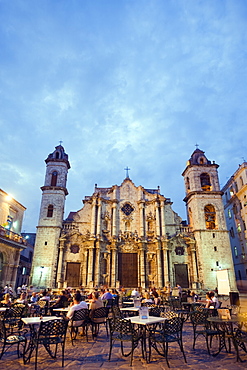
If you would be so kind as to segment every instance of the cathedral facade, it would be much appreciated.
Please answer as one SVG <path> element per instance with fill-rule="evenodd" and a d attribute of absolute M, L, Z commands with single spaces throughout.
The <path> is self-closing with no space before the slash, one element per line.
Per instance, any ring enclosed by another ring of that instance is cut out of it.
<path fill-rule="evenodd" d="M 82 209 L 70 213 L 67 219 L 63 220 L 65 199 L 68 192 L 66 187 L 67 175 L 70 165 L 63 147 L 59 144 L 46 160 L 47 167 L 44 186 L 42 188 L 42 197 L 39 221 L 37 232 L 32 273 L 32 283 L 37 286 L 56 287 L 60 288 L 68 286 L 75 287 L 80 286 L 91 287 L 103 284 L 113 287 L 139 287 L 146 288 L 150 286 L 162 287 L 169 283 L 173 286 L 179 283 L 183 288 L 202 289 L 213 289 L 217 284 L 216 273 L 218 269 L 227 269 L 231 291 L 236 289 L 228 232 L 226 228 L 217 171 L 218 165 L 209 161 L 201 150 L 196 149 L 188 162 L 184 174 L 186 193 L 185 201 L 188 213 L 188 225 L 173 211 L 171 199 L 162 195 L 159 188 L 147 189 L 142 186 L 136 186 L 127 174 L 121 185 L 114 185 L 107 188 L 95 187 L 92 195 L 84 197 Z"/>

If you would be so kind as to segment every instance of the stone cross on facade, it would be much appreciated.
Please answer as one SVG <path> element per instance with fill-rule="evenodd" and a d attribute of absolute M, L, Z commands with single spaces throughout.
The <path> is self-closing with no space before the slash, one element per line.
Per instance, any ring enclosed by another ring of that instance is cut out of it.
<path fill-rule="evenodd" d="M 127 172 L 131 169 L 127 167 L 129 166 L 127 166 L 124 170 L 126 170 L 126 178 L 129 178 L 129 173 Z"/>

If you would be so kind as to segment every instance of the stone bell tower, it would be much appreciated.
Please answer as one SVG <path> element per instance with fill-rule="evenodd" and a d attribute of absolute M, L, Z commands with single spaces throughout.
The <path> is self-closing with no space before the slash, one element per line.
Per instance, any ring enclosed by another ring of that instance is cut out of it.
<path fill-rule="evenodd" d="M 47 287 L 54 288 L 55 284 L 57 264 L 59 239 L 61 232 L 64 213 L 65 198 L 68 193 L 66 186 L 67 180 L 67 174 L 70 167 L 68 156 L 65 152 L 63 146 L 59 145 L 55 149 L 53 153 L 49 154 L 46 160 L 46 172 L 44 186 L 41 187 L 42 193 L 42 197 L 40 211 L 39 222 L 37 227 L 37 231 L 32 269 L 32 285 L 40 287 Z"/>
<path fill-rule="evenodd" d="M 193 232 L 196 242 L 197 267 L 199 278 L 199 288 L 213 290 L 217 285 L 217 270 L 228 270 L 230 290 L 236 290 L 234 271 L 228 231 L 226 227 L 222 197 L 222 193 L 220 189 L 218 174 L 218 165 L 214 162 L 209 161 L 202 150 L 197 148 L 192 154 L 182 175 L 184 178 L 186 193 L 184 200 L 186 204 L 188 220 L 192 232 Z"/>

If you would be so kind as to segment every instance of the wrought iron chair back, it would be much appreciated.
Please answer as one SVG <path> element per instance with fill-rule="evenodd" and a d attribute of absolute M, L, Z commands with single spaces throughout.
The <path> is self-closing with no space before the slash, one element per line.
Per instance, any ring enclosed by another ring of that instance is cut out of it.
<path fill-rule="evenodd" d="M 62 366 L 64 366 L 64 352 L 66 335 L 68 323 L 68 320 L 62 319 L 58 319 L 56 320 L 52 320 L 41 322 L 36 340 L 35 369 L 37 369 L 37 364 L 38 348 L 40 344 L 44 346 L 51 358 L 55 359 L 57 354 L 58 344 L 61 344 L 62 350 Z"/>
<path fill-rule="evenodd" d="M 143 333 L 139 330 L 135 328 L 131 321 L 117 317 L 117 318 L 109 320 L 110 334 L 110 348 L 108 361 L 109 360 L 110 362 L 112 349 L 114 341 L 121 341 L 121 352 L 124 357 L 131 355 L 130 360 L 130 366 L 132 366 L 133 357 L 133 353 L 138 344 L 140 340 L 142 344 L 142 355 L 144 359 L 143 337 Z M 123 342 L 131 342 L 131 347 L 125 352 Z"/>
<path fill-rule="evenodd" d="M 88 326 L 90 323 L 91 322 L 89 316 L 89 310 L 85 308 L 82 308 L 82 309 L 74 311 L 74 312 L 73 316 L 71 320 L 71 325 L 69 325 L 70 332 L 71 336 L 72 345 L 74 345 L 74 340 L 76 339 L 78 332 L 78 328 L 80 327 L 84 328 L 87 342 L 88 340 Z"/>
<path fill-rule="evenodd" d="M 12 332 L 17 329 L 17 330 L 21 330 L 21 329 L 23 326 L 24 325 L 21 319 L 24 315 L 26 311 L 26 309 L 25 305 L 17 305 L 15 306 L 14 306 L 5 311 L 4 316 L 4 320 L 6 328 L 8 331 Z"/>
<path fill-rule="evenodd" d="M 223 332 L 220 330 L 213 328 L 211 328 L 211 325 L 207 319 L 209 316 L 209 310 L 205 309 L 202 311 L 195 311 L 191 312 L 190 317 L 191 322 L 193 327 L 193 350 L 195 347 L 196 340 L 199 335 L 203 335 L 205 337 L 206 341 L 208 354 L 210 354 L 210 350 L 209 345 L 208 338 L 210 338 L 210 347 L 212 343 L 212 338 L 215 336 L 219 336 L 219 335 L 223 336 Z M 219 339 L 219 347 L 221 341 Z M 225 343 L 224 341 L 224 345 L 225 347 Z"/>
<path fill-rule="evenodd" d="M 93 311 L 91 317 L 92 330 L 92 334 L 95 338 L 98 335 L 99 329 L 100 324 L 104 324 L 106 328 L 107 335 L 108 337 L 108 327 L 107 322 L 109 310 L 107 307 L 101 307 L 94 310 Z"/>
<path fill-rule="evenodd" d="M 72 320 L 72 323 L 76 321 L 80 321 L 84 320 L 89 321 L 89 310 L 85 308 L 84 310 L 84 308 L 79 310 L 74 311 L 74 312 L 73 316 L 71 320 Z"/>
<path fill-rule="evenodd" d="M 160 317 L 164 317 L 165 318 L 170 319 L 174 317 L 178 317 L 179 316 L 177 312 L 170 310 L 166 310 L 168 311 L 161 312 Z"/>
<path fill-rule="evenodd" d="M 0 359 L 1 359 L 3 355 L 11 346 L 16 344 L 17 345 L 17 349 L 18 359 L 20 356 L 20 344 L 23 345 L 23 349 L 24 349 L 26 345 L 26 340 L 27 342 L 25 335 L 21 335 L 19 332 L 15 333 L 13 331 L 9 332 L 6 328 L 4 319 L 1 319 L 0 322 Z"/>
<path fill-rule="evenodd" d="M 168 360 L 168 344 L 173 342 L 177 342 L 183 355 L 185 363 L 187 362 L 183 347 L 182 336 L 182 332 L 183 324 L 185 320 L 181 317 L 173 317 L 158 326 L 162 329 L 157 330 L 157 326 L 151 329 L 149 337 L 149 362 L 151 358 L 151 349 L 154 348 L 158 354 L 166 358 L 167 365 L 170 367 Z"/>
<path fill-rule="evenodd" d="M 160 317 L 162 312 L 163 312 L 163 309 L 161 307 L 157 307 L 157 306 L 155 307 L 151 307 L 149 311 L 149 316 L 151 316 Z"/>
<path fill-rule="evenodd" d="M 121 312 L 119 307 L 116 305 L 115 304 L 112 308 L 112 314 L 113 318 L 123 318 L 123 316 Z"/>

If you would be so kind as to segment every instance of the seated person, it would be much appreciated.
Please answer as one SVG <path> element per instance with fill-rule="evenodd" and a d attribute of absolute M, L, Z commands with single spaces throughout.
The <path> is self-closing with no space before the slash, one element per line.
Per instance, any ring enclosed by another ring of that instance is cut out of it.
<path fill-rule="evenodd" d="M 20 298 L 18 298 L 15 302 L 15 303 L 24 304 L 24 305 L 28 303 L 27 299 L 27 295 L 24 291 L 22 294 L 21 292 Z"/>
<path fill-rule="evenodd" d="M 214 292 L 211 291 L 210 293 L 210 297 L 213 303 L 214 308 L 217 309 L 220 307 L 220 304 L 217 297 L 216 298 Z"/>
<path fill-rule="evenodd" d="M 4 307 L 11 307 L 11 303 L 12 305 L 10 295 L 11 294 L 7 293 L 4 295 L 4 298 L 1 302 L 1 306 Z"/>
<path fill-rule="evenodd" d="M 197 302 L 199 298 L 197 294 L 193 291 L 191 292 L 191 296 L 193 300 L 193 302 Z"/>
<path fill-rule="evenodd" d="M 53 309 L 56 308 L 64 308 L 66 304 L 68 301 L 68 300 L 65 290 L 62 290 L 61 294 L 53 305 L 50 306 L 50 310 L 52 315 L 54 314 Z"/>
<path fill-rule="evenodd" d="M 136 287 L 131 293 L 131 296 L 135 298 L 138 298 L 140 295 L 138 290 L 137 289 Z"/>
<path fill-rule="evenodd" d="M 50 301 L 50 296 L 48 292 L 49 291 L 44 290 L 41 295 L 40 300 L 44 300 L 48 302 Z"/>
<path fill-rule="evenodd" d="M 89 306 L 90 312 L 90 318 L 94 317 L 93 316 L 93 312 L 97 309 L 101 307 L 104 307 L 103 302 L 98 291 L 96 291 L 92 293 L 92 299 Z M 102 322 L 102 320 L 100 317 L 99 319 L 95 318 L 93 321 L 97 323 L 98 322 Z"/>
<path fill-rule="evenodd" d="M 73 297 L 73 301 L 70 306 L 69 310 L 66 316 L 67 318 L 67 319 L 71 320 L 74 314 L 75 311 L 82 309 L 87 309 L 88 307 L 86 302 L 79 299 L 81 299 L 81 295 L 79 293 L 75 293 Z M 79 326 L 83 324 L 83 321 L 76 321 L 76 323 L 74 323 L 74 326 Z M 69 323 L 70 327 L 71 325 L 71 321 Z"/>
<path fill-rule="evenodd" d="M 36 292 L 32 292 L 32 294 L 30 298 L 30 303 L 32 304 L 36 304 L 38 300 L 38 297 Z"/>
<path fill-rule="evenodd" d="M 210 307 L 213 303 L 212 298 L 211 300 L 210 292 L 206 293 L 206 304 L 205 308 L 210 308 Z"/>
<path fill-rule="evenodd" d="M 108 288 L 104 291 L 106 292 L 102 295 L 101 299 L 103 300 L 106 300 L 113 299 L 113 297 Z"/>
<path fill-rule="evenodd" d="M 161 302 L 160 298 L 156 290 L 153 290 L 152 295 L 154 299 L 154 303 L 157 305 L 159 305 Z"/>

